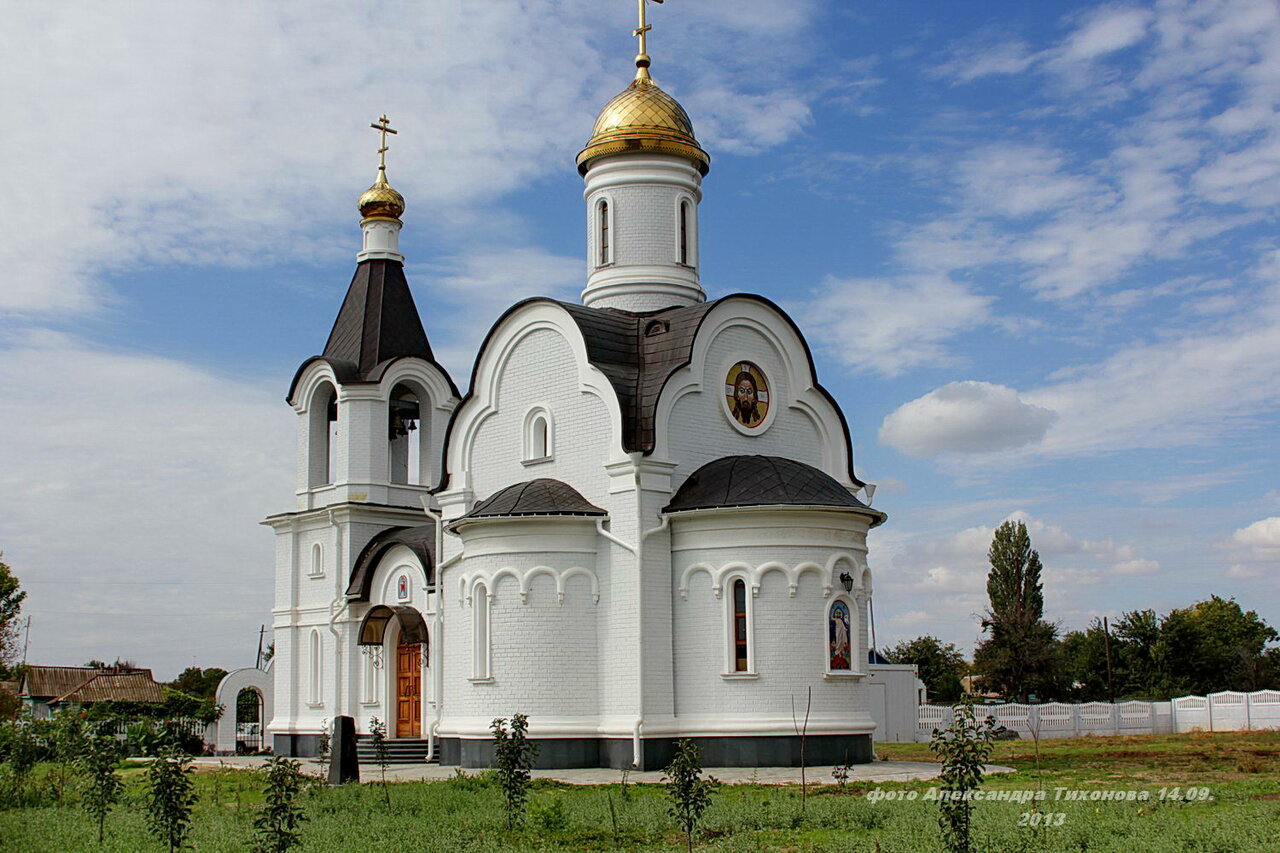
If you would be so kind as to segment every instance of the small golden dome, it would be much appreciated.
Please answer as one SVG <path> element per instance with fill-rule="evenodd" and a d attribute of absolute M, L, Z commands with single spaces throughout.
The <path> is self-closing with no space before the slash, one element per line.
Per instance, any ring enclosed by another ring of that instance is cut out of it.
<path fill-rule="evenodd" d="M 359 209 L 363 219 L 376 218 L 399 219 L 405 208 L 404 197 L 387 182 L 384 167 L 380 167 L 374 183 L 359 199 Z"/>
<path fill-rule="evenodd" d="M 704 176 L 709 169 L 710 156 L 698 145 L 688 114 L 675 99 L 660 89 L 647 74 L 647 60 L 634 81 L 623 91 L 607 103 L 597 118 L 591 139 L 576 159 L 580 173 L 585 174 L 591 162 L 598 158 L 624 152 L 646 152 L 676 155 L 690 159 Z"/>

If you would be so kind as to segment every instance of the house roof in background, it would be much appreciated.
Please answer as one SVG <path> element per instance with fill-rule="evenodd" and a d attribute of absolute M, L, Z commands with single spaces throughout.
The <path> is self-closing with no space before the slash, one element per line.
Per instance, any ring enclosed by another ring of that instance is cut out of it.
<path fill-rule="evenodd" d="M 58 697 L 55 702 L 88 703 L 106 701 L 118 701 L 152 703 L 162 703 L 166 700 L 162 687 L 154 681 L 150 670 L 141 670 L 123 673 L 100 672 L 64 695 Z"/>

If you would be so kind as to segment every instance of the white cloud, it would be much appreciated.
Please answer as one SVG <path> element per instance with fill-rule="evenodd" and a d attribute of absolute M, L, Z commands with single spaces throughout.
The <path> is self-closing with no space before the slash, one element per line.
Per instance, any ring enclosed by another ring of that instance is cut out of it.
<path fill-rule="evenodd" d="M 1144 559 L 1137 559 L 1133 560 L 1129 560 L 1118 563 L 1112 567 L 1112 572 L 1118 575 L 1146 575 L 1155 573 L 1159 570 L 1160 565 L 1157 561 Z"/>
<path fill-rule="evenodd" d="M 338 225 L 351 226 L 355 198 L 373 177 L 374 135 L 363 125 L 385 111 L 399 130 L 389 157 L 391 179 L 408 198 L 408 222 L 442 229 L 546 173 L 568 169 L 597 109 L 629 80 L 628 10 L 586 0 L 428 4 L 420 9 L 325 0 L 305 5 L 283 3 L 141 2 L 121 4 L 78 2 L 12 8 L 0 32 L 0 76 L 7 81 L 9 128 L 0 141 L 0 185 L 6 186 L 6 203 L 0 213 L 0 258 L 9 282 L 0 292 L 0 313 L 86 312 L 102 306 L 102 274 L 152 264 L 242 264 L 264 256 L 290 263 L 341 250 L 327 238 Z M 781 33 L 796 38 L 815 14 L 812 0 L 739 3 L 717 0 L 691 9 L 699 25 L 667 25 L 672 47 L 690 39 L 684 54 L 711 65 L 741 63 Z M 770 103 L 743 87 L 759 80 L 742 75 L 710 80 L 728 132 L 742 147 L 760 149 L 789 138 L 805 120 L 804 91 Z M 696 100 L 705 81 L 695 76 L 682 87 Z M 688 67 L 672 62 L 668 78 Z M 375 44 L 379 62 L 362 46 Z"/>
<path fill-rule="evenodd" d="M 1269 517 L 1253 523 L 1244 528 L 1239 529 L 1232 535 L 1232 541 L 1236 544 L 1252 549 L 1256 552 L 1275 552 L 1274 556 L 1280 558 L 1280 517 Z"/>
<path fill-rule="evenodd" d="M 886 418 L 881 428 L 881 441 L 912 455 L 969 454 L 974 465 L 987 464 L 995 454 L 1011 460 L 1032 457 L 1066 457 L 1140 448 L 1167 448 L 1221 441 L 1226 434 L 1255 428 L 1258 418 L 1275 412 L 1280 405 L 1273 390 L 1280 382 L 1280 253 L 1275 253 L 1255 271 L 1267 286 L 1243 309 L 1207 331 L 1125 346 L 1100 362 L 1063 371 L 1042 387 L 1020 392 L 982 382 L 952 383 L 905 404 Z M 1056 416 L 1036 433 L 1035 410 L 1046 410 Z"/>
<path fill-rule="evenodd" d="M 891 279 L 840 279 L 828 276 L 811 301 L 799 309 L 809 335 L 850 367 L 891 376 L 913 367 L 951 362 L 943 343 L 952 336 L 981 324 L 989 317 L 990 298 L 973 292 L 964 285 L 943 276 L 919 275 Z"/>
<path fill-rule="evenodd" d="M 1132 46 L 1145 37 L 1152 17 L 1151 13 L 1144 9 L 1128 7 L 1104 7 L 1091 12 L 1079 28 L 1070 35 L 1062 47 L 1061 56 L 1068 61 L 1090 60 Z"/>
<path fill-rule="evenodd" d="M 1233 562 L 1226 572 L 1227 577 L 1244 580 L 1254 580 L 1274 575 L 1280 567 L 1280 516 L 1273 516 L 1260 520 L 1238 529 L 1222 544 L 1222 548 Z"/>
<path fill-rule="evenodd" d="M 167 359 L 93 349 L 61 335 L 32 332 L 0 351 L 0 386 L 6 390 L 0 416 L 0 547 L 30 596 L 23 609 L 32 616 L 31 659 L 46 663 L 80 663 L 91 657 L 128 656 L 156 667 L 162 678 L 190 664 L 197 648 L 202 666 L 250 665 L 258 626 L 271 621 L 273 550 L 270 534 L 256 524 L 269 513 L 291 510 L 294 415 L 281 399 L 280 386 L 237 381 Z M 178 642 L 183 635 L 200 638 L 194 646 Z"/>
<path fill-rule="evenodd" d="M 986 453 L 1021 447 L 1039 442 L 1057 417 L 1052 410 L 1025 402 L 1014 389 L 985 382 L 966 381 L 950 383 L 903 405 L 886 417 L 879 430 L 879 441 L 912 456 L 928 457 L 946 453 Z"/>

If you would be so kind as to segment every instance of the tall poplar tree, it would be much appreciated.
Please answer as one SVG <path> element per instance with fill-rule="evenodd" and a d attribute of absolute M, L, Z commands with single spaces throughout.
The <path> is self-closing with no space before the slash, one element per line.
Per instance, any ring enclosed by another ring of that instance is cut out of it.
<path fill-rule="evenodd" d="M 984 688 L 1024 702 L 1033 694 L 1039 699 L 1052 698 L 1056 691 L 1057 659 L 1057 628 L 1043 619 L 1044 604 L 1041 577 L 1042 565 L 1024 522 L 1005 521 L 995 532 L 988 556 L 991 567 L 987 581 L 989 608 L 982 624 L 989 635 L 975 650 L 975 670 L 981 675 Z"/>

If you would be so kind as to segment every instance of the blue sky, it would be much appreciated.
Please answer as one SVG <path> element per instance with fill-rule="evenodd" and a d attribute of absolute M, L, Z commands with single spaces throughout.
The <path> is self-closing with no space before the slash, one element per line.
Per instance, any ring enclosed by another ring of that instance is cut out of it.
<path fill-rule="evenodd" d="M 1044 559 L 1047 615 L 1068 630 L 1129 609 L 1179 607 L 1212 594 L 1232 596 L 1280 626 L 1280 462 L 1275 440 L 1280 369 L 1280 12 L 1270 0 L 1132 3 L 674 0 L 652 11 L 654 77 L 686 106 L 713 161 L 701 214 L 703 281 L 711 295 L 750 290 L 784 304 L 811 338 L 823 380 L 849 414 L 858 465 L 891 518 L 871 541 L 880 644 L 928 632 L 971 649 L 984 602 L 985 546 L 1003 518 L 1025 518 Z M 169 677 L 185 665 L 248 666 L 271 603 L 272 539 L 259 519 L 292 506 L 293 416 L 281 398 L 298 363 L 321 348 L 352 271 L 360 237 L 354 201 L 374 177 L 376 134 L 366 125 L 385 111 L 396 128 L 388 174 L 409 201 L 402 241 L 416 298 L 437 353 L 464 387 L 479 338 L 508 303 L 533 294 L 575 299 L 584 279 L 581 182 L 572 164 L 598 108 L 631 77 L 631 0 L 455 0 L 411 3 L 70 3 L 14 9 L 0 37 L 0 62 L 12 119 L 0 143 L 0 263 L 0 547 L 30 593 L 31 660 L 53 664 L 127 655 Z"/>

